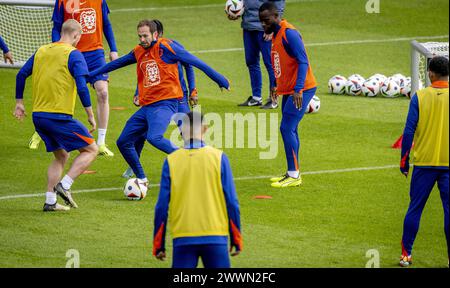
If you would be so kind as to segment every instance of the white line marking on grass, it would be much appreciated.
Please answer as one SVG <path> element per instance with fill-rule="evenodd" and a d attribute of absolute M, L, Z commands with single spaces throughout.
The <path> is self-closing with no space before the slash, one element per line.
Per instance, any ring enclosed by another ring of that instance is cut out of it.
<path fill-rule="evenodd" d="M 439 36 L 424 36 L 408 37 L 398 38 L 376 39 L 355 40 L 331 42 L 313 43 L 305 44 L 306 47 L 314 47 L 326 46 L 345 45 L 365 44 L 378 43 L 388 43 L 403 42 L 417 40 L 429 40 L 444 39 L 449 38 L 449 35 L 443 35 Z M 239 52 L 244 51 L 244 48 L 229 48 L 225 49 L 221 49 L 203 50 L 194 51 L 191 53 L 197 54 L 216 53 Z"/>
<path fill-rule="evenodd" d="M 177 10 L 194 9 L 215 8 L 219 7 L 223 8 L 226 6 L 223 4 L 206 4 L 204 5 L 190 5 L 180 6 L 158 7 L 150 7 L 130 8 L 114 9 L 109 12 L 114 13 L 135 12 L 154 11 L 160 11 Z M 299 3 L 314 2 L 318 2 L 322 0 L 292 0 L 290 1 L 286 1 L 286 4 Z"/>
<path fill-rule="evenodd" d="M 303 175 L 314 175 L 329 174 L 344 173 L 361 171 L 384 170 L 396 168 L 399 166 L 397 165 L 389 165 L 387 166 L 364 167 L 356 168 L 352 168 L 331 170 L 313 171 L 306 172 L 300 173 Z M 0 201 L 3 200 L 7 200 L 24 198 L 43 197 L 45 196 L 45 193 L 35 193 L 31 194 L 12 195 L 0 197 Z M 110 188 L 106 188 L 88 189 L 72 191 L 73 194 L 88 193 L 102 192 L 120 190 L 124 187 L 112 187 Z M 274 176 L 255 176 L 237 177 L 233 179 L 236 181 L 241 181 L 263 179 L 268 179 Z M 159 184 L 150 184 L 149 187 L 159 187 Z"/>

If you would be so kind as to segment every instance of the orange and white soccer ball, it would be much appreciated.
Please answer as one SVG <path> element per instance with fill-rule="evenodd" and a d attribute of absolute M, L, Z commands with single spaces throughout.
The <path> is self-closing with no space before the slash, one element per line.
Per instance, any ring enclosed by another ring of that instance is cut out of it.
<path fill-rule="evenodd" d="M 145 198 L 147 194 L 148 189 L 146 183 L 136 178 L 130 178 L 126 183 L 124 189 L 124 194 L 127 199 L 132 200 L 141 200 Z"/>
<path fill-rule="evenodd" d="M 225 11 L 228 15 L 236 18 L 240 16 L 244 13 L 244 4 L 243 0 L 227 0 L 226 3 L 225 7 Z"/>

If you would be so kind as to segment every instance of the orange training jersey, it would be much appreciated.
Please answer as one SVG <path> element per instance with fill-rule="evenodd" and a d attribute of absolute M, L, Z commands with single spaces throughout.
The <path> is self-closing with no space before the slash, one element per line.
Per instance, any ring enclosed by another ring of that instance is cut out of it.
<path fill-rule="evenodd" d="M 291 29 L 296 30 L 296 28 L 285 20 L 280 22 L 281 28 L 272 41 L 272 63 L 277 85 L 277 93 L 280 95 L 290 95 L 294 93 L 294 87 L 296 86 L 297 76 L 299 66 L 295 58 L 292 58 L 286 51 L 283 45 L 283 38 L 285 42 L 287 42 L 286 33 L 286 29 Z M 304 86 L 303 91 L 317 87 L 316 79 L 309 64 Z"/>
<path fill-rule="evenodd" d="M 161 58 L 162 49 L 159 45 L 163 45 L 174 53 L 175 53 L 170 46 L 171 40 L 160 38 L 151 48 L 145 49 L 139 45 L 134 48 L 134 53 L 137 63 L 138 91 L 139 93 L 139 103 L 144 106 L 163 100 L 172 99 L 179 99 L 183 97 L 183 93 L 179 79 L 178 63 L 171 64 L 165 63 Z"/>
<path fill-rule="evenodd" d="M 102 0 L 59 0 L 59 5 L 64 5 L 64 20 L 73 19 L 79 22 L 82 27 L 82 37 L 76 48 L 82 52 L 86 52 L 103 49 L 103 25 L 102 4 Z"/>

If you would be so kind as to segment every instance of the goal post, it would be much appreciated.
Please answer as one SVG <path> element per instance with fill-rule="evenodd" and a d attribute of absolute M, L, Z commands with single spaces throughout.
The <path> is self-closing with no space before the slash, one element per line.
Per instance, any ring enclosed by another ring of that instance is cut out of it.
<path fill-rule="evenodd" d="M 449 58 L 449 42 L 434 42 L 420 43 L 417 41 L 411 41 L 411 46 L 411 95 L 415 94 L 417 90 L 431 85 L 429 77 L 427 72 L 429 63 L 432 58 L 436 56 L 444 56 Z"/>
<path fill-rule="evenodd" d="M 13 68 L 21 68 L 25 63 L 36 51 L 41 46 L 51 42 L 51 35 L 53 26 L 52 17 L 55 0 L 0 0 L 0 34 L 13 54 L 14 60 L 14 65 L 4 63 L 3 58 L 3 52 L 0 50 L 0 67 Z"/>

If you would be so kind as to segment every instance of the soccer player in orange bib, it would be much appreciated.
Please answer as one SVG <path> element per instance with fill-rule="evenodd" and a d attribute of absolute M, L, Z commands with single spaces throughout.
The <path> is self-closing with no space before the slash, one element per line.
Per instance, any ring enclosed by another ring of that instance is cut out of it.
<path fill-rule="evenodd" d="M 137 72 L 139 103 L 141 107 L 127 122 L 117 142 L 120 151 L 138 179 L 142 183 L 148 182 L 137 153 L 135 144 L 145 132 L 148 143 L 168 154 L 178 149 L 170 140 L 163 138 L 173 116 L 178 110 L 179 101 L 184 97 L 179 78 L 179 69 L 178 62 L 189 64 L 201 70 L 206 74 L 222 88 L 229 89 L 229 81 L 202 61 L 188 52 L 180 45 L 174 41 L 159 37 L 157 23 L 153 20 L 142 20 L 138 25 L 137 30 L 140 43 L 128 54 L 90 73 L 92 78 L 100 74 L 107 73 L 132 64 L 137 63 Z"/>
<path fill-rule="evenodd" d="M 263 4 L 260 8 L 259 13 L 260 20 L 266 34 L 273 33 L 272 46 L 272 64 L 276 80 L 276 87 L 272 91 L 272 95 L 273 101 L 277 101 L 278 96 L 282 96 L 282 119 L 280 129 L 283 139 L 287 162 L 288 170 L 286 174 L 280 177 L 271 178 L 272 187 L 281 188 L 298 186 L 302 184 L 299 168 L 299 159 L 300 141 L 298 133 L 298 126 L 304 115 L 309 103 L 314 96 L 317 89 L 317 85 L 309 61 L 301 36 L 294 26 L 290 24 L 285 20 L 280 20 L 278 9 L 271 1 Z"/>
<path fill-rule="evenodd" d="M 76 48 L 81 51 L 86 61 L 89 71 L 102 67 L 106 64 L 105 60 L 103 44 L 103 36 L 104 34 L 110 49 L 109 57 L 111 61 L 116 60 L 118 56 L 115 39 L 111 23 L 108 16 L 110 12 L 106 0 L 56 0 L 55 6 L 52 19 L 54 26 L 52 32 L 52 42 L 59 41 L 62 24 L 69 19 L 73 19 L 80 23 L 82 27 L 82 36 Z M 106 156 L 114 156 L 113 152 L 109 150 L 105 143 L 108 123 L 109 119 L 109 109 L 108 74 L 102 74 L 90 79 L 90 83 L 96 91 L 97 97 L 98 137 L 99 155 Z M 37 149 L 40 139 L 35 133 L 30 142 L 30 149 Z"/>

